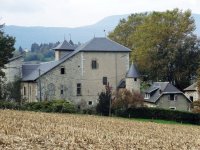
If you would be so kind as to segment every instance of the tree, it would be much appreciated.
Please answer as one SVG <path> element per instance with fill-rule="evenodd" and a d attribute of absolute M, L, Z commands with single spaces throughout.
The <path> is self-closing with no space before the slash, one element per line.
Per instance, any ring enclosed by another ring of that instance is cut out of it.
<path fill-rule="evenodd" d="M 128 43 L 121 41 L 121 43 L 127 46 L 132 49 L 132 60 L 136 61 L 140 69 L 143 74 L 147 74 L 151 80 L 164 81 L 168 81 L 175 84 L 178 88 L 182 89 L 188 86 L 191 77 L 196 75 L 196 71 L 198 67 L 199 58 L 200 50 L 200 42 L 196 35 L 193 33 L 195 29 L 195 25 L 194 20 L 191 16 L 191 12 L 188 10 L 184 12 L 177 9 L 171 11 L 161 12 L 152 12 L 145 15 L 141 15 L 139 23 L 136 20 L 136 24 L 132 30 L 130 27 L 125 27 L 128 23 L 130 18 L 135 21 L 136 15 L 129 16 L 128 20 L 124 21 L 124 25 L 123 31 L 129 31 L 127 35 Z M 114 31 L 114 32 L 110 33 L 110 38 L 114 40 L 120 35 L 114 33 L 116 30 L 119 29 L 120 23 L 119 24 Z"/>
<path fill-rule="evenodd" d="M 111 103 L 111 97 L 112 99 L 111 88 L 110 89 L 109 85 L 106 86 L 106 90 L 104 93 L 104 91 L 100 93 L 98 101 L 99 101 L 96 107 L 96 109 L 97 113 L 107 116 L 109 115 L 111 106 L 110 107 Z"/>
<path fill-rule="evenodd" d="M 144 99 L 142 95 L 138 92 L 132 91 L 134 92 L 130 92 L 130 91 L 126 89 L 122 89 L 118 91 L 117 91 L 115 95 L 115 97 L 112 104 L 113 109 L 117 110 L 118 109 L 122 109 L 127 110 L 129 108 L 139 107 L 143 106 Z"/>
<path fill-rule="evenodd" d="M 4 96 L 7 100 L 11 101 L 12 100 L 16 102 L 21 103 L 21 90 L 20 92 L 21 88 L 21 79 L 19 77 L 15 77 L 15 80 L 12 82 L 7 83 L 5 86 L 5 91 Z"/>
<path fill-rule="evenodd" d="M 0 59 L 1 57 L 0 62 L 0 81 L 5 75 L 5 74 L 1 69 L 5 68 L 5 64 L 8 63 L 9 59 L 14 55 L 12 53 L 14 52 L 15 48 L 14 49 L 15 40 L 14 38 L 8 35 L 5 35 L 3 31 L 2 32 L 3 26 L 4 25 L 0 25 Z"/>

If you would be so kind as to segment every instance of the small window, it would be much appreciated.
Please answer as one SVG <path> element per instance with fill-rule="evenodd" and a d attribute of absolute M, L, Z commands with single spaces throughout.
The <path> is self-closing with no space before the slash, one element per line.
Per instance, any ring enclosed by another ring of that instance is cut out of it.
<path fill-rule="evenodd" d="M 61 67 L 60 72 L 61 74 L 65 74 L 65 68 L 63 67 Z"/>
<path fill-rule="evenodd" d="M 163 91 L 159 90 L 159 94 L 162 94 L 162 92 Z"/>
<path fill-rule="evenodd" d="M 193 96 L 190 96 L 190 99 L 193 103 Z"/>
<path fill-rule="evenodd" d="M 174 110 L 176 110 L 176 107 L 169 107 L 169 109 Z"/>
<path fill-rule="evenodd" d="M 150 99 L 150 94 L 146 93 L 144 99 Z"/>
<path fill-rule="evenodd" d="M 175 100 L 175 98 L 174 94 L 170 94 L 169 99 L 170 100 Z"/>
<path fill-rule="evenodd" d="M 63 95 L 64 92 L 62 88 L 60 91 L 61 96 L 62 95 Z"/>
<path fill-rule="evenodd" d="M 107 77 L 103 77 L 103 85 L 107 85 Z"/>
<path fill-rule="evenodd" d="M 77 83 L 77 96 L 81 96 L 81 83 Z"/>
<path fill-rule="evenodd" d="M 137 78 L 134 78 L 134 81 L 137 81 Z"/>
<path fill-rule="evenodd" d="M 24 85 L 24 91 L 23 89 L 24 93 L 23 91 L 25 97 L 26 93 L 26 87 Z"/>
<path fill-rule="evenodd" d="M 60 94 L 63 95 L 64 93 L 64 85 L 61 85 Z"/>
<path fill-rule="evenodd" d="M 93 104 L 92 101 L 88 101 L 88 105 L 92 105 Z"/>
<path fill-rule="evenodd" d="M 92 69 L 97 69 L 97 61 L 96 60 L 92 60 L 91 67 L 92 65 Z"/>

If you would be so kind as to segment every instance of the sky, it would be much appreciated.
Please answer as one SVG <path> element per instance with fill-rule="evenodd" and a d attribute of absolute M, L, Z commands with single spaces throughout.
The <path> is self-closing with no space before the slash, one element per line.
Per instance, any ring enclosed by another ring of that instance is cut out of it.
<path fill-rule="evenodd" d="M 184 11 L 185 10 L 190 9 L 193 13 L 200 14 L 200 10 L 199 8 L 200 4 L 200 0 L 0 0 L 0 24 L 4 23 L 7 25 L 32 26 L 58 27 L 76 27 L 94 24 L 95 23 L 108 16 L 129 14 L 138 12 L 153 11 L 160 11 L 171 10 L 174 8 L 178 8 Z"/>

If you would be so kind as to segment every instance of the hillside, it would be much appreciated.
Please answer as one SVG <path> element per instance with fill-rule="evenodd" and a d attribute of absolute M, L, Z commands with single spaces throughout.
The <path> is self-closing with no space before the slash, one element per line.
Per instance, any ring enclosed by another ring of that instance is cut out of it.
<path fill-rule="evenodd" d="M 118 16 L 113 16 L 107 17 L 102 20 L 101 20 L 95 24 L 86 26 L 73 28 L 57 27 L 32 27 L 12 26 L 6 26 L 5 28 L 5 32 L 10 35 L 16 37 L 16 47 L 17 49 L 20 45 L 21 47 L 30 49 L 32 43 L 36 42 L 37 43 L 50 43 L 50 42 L 54 43 L 58 41 L 62 41 L 64 39 L 64 35 L 69 41 L 69 34 L 71 34 L 71 36 L 72 40 L 76 43 L 80 42 L 82 43 L 87 41 L 93 37 L 96 36 L 105 36 L 104 29 L 108 34 L 108 32 L 113 30 L 118 23 L 121 18 L 127 18 L 128 15 L 116 15 Z M 200 15 L 198 14 L 194 14 L 193 16 L 195 20 L 197 28 L 196 32 L 200 37 Z"/>
<path fill-rule="evenodd" d="M 0 110 L 0 149 L 71 149 L 93 149 L 97 150 L 102 149 L 156 149 L 199 149 L 199 142 L 200 144 L 199 133 L 200 130 L 198 126 L 160 124 L 149 122 L 141 122 L 124 119 L 105 117 L 95 116 L 63 114 L 58 114 L 20 111 L 6 110 Z"/>

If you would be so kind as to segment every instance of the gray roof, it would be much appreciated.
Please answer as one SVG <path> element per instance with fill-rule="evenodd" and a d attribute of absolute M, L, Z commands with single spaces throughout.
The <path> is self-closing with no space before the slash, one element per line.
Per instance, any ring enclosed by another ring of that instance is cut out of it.
<path fill-rule="evenodd" d="M 13 57 L 9 59 L 9 63 L 10 62 L 23 57 L 23 55 L 19 55 L 14 57 Z"/>
<path fill-rule="evenodd" d="M 109 39 L 105 37 L 102 37 L 98 38 L 96 37 L 92 39 L 86 43 L 78 47 L 78 50 L 81 51 L 89 51 L 96 52 L 100 51 L 115 52 L 130 52 L 130 49 L 120 44 Z"/>
<path fill-rule="evenodd" d="M 144 92 L 150 94 L 150 99 L 145 99 L 146 102 L 150 102 L 153 103 L 157 102 L 162 95 L 167 94 L 184 94 L 174 86 L 168 82 L 154 82 L 153 85 L 152 85 Z"/>
<path fill-rule="evenodd" d="M 185 91 L 196 91 L 197 89 L 197 82 L 194 83 L 188 87 L 183 90 Z"/>
<path fill-rule="evenodd" d="M 138 71 L 136 66 L 132 63 L 132 64 L 126 76 L 126 77 L 131 78 L 136 78 L 140 77 L 140 75 Z"/>
<path fill-rule="evenodd" d="M 83 47 L 87 48 L 85 46 L 81 45 L 80 46 L 70 53 L 69 53 L 64 56 L 60 60 L 56 61 L 47 62 L 38 64 L 24 64 L 22 68 L 22 81 L 35 81 L 39 76 L 39 68 L 41 71 L 41 76 L 45 74 L 54 68 L 68 59 L 72 57 L 79 52 L 83 50 L 82 49 Z M 119 44 L 116 43 L 106 38 L 99 38 L 95 38 L 86 43 L 90 43 L 90 42 L 95 39 L 95 43 L 97 43 L 97 45 L 101 47 L 100 45 L 101 44 L 103 44 L 102 41 L 102 39 L 103 39 L 104 42 L 109 43 L 111 42 L 114 45 L 118 45 L 116 46 L 112 46 L 108 44 L 109 46 L 113 48 L 118 46 Z M 125 53 L 130 51 L 125 51 L 125 47 L 124 47 L 120 45 L 118 48 L 120 47 L 124 48 Z M 90 53 L 93 50 L 89 50 Z M 119 51 L 118 50 L 114 50 L 117 52 Z M 122 51 L 120 50 L 119 50 L 120 53 Z M 94 50 L 95 52 L 98 50 Z M 126 49 L 130 50 L 127 48 L 126 48 Z M 110 42 L 105 42 L 108 41 Z M 98 44 L 99 42 L 100 44 Z M 109 53 L 109 50 L 108 51 Z"/>
<path fill-rule="evenodd" d="M 75 49 L 74 45 L 72 45 L 65 40 L 64 41 L 54 48 L 52 49 L 57 50 L 71 50 L 71 51 Z"/>

